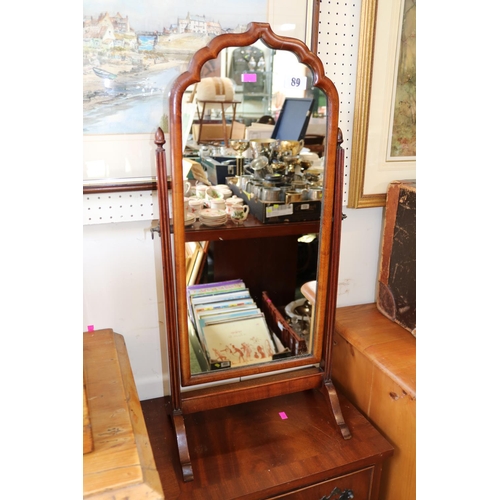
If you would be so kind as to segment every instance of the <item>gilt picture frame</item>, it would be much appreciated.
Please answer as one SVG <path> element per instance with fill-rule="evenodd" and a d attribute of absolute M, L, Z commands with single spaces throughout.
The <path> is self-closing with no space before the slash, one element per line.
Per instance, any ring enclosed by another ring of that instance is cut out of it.
<path fill-rule="evenodd" d="M 415 105 L 416 101 L 415 34 L 415 0 L 386 0 L 382 2 L 375 0 L 364 0 L 362 6 L 357 71 L 353 134 L 353 143 L 350 167 L 349 190 L 347 208 L 364 208 L 384 206 L 388 184 L 393 180 L 416 179 L 416 120 Z M 404 103 L 405 109 L 409 109 L 409 119 L 411 123 L 401 134 L 405 135 L 402 142 L 407 144 L 407 148 L 394 148 L 395 138 L 398 133 L 398 107 L 403 102 L 398 94 L 404 84 L 409 101 Z"/>

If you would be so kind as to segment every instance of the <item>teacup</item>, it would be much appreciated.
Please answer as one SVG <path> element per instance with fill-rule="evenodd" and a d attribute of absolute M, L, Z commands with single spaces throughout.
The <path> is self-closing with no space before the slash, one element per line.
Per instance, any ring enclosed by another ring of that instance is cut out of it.
<path fill-rule="evenodd" d="M 230 198 L 232 196 L 232 192 L 230 188 L 226 185 L 218 185 L 213 188 L 217 191 L 217 192 L 221 194 L 224 199 Z"/>
<path fill-rule="evenodd" d="M 226 209 L 226 204 L 224 199 L 218 198 L 212 198 L 214 199 L 210 200 L 210 208 L 225 211 Z"/>
<path fill-rule="evenodd" d="M 236 205 L 232 207 L 232 210 L 230 216 L 234 223 L 240 223 L 246 220 L 248 216 L 249 210 L 249 206 L 247 205 Z"/>
<path fill-rule="evenodd" d="M 197 184 L 195 188 L 197 198 L 205 198 L 206 196 L 206 191 L 211 187 L 204 184 Z"/>
<path fill-rule="evenodd" d="M 231 215 L 233 207 L 238 206 L 243 206 L 243 199 L 235 196 L 233 196 L 225 200 L 226 208 L 226 212 L 230 215 Z"/>
<path fill-rule="evenodd" d="M 226 201 L 226 204 L 243 204 L 244 201 L 243 198 L 234 195 L 224 201 Z"/>
<path fill-rule="evenodd" d="M 223 199 L 223 195 L 219 191 L 212 187 L 208 187 L 205 192 L 205 197 L 208 202 L 209 202 L 213 199 Z"/>
<path fill-rule="evenodd" d="M 189 202 L 189 212 L 193 213 L 197 218 L 198 218 L 202 209 L 203 209 L 205 204 L 204 200 L 200 199 L 190 199 Z"/>

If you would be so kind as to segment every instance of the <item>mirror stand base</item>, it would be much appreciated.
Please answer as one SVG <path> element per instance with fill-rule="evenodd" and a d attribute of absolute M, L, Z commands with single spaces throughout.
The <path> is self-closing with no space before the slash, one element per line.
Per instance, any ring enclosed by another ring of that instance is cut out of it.
<path fill-rule="evenodd" d="M 184 416 L 180 410 L 173 410 L 172 419 L 176 436 L 177 445 L 183 478 L 184 482 L 193 481 L 194 478 L 192 465 L 188 447 L 186 432 L 184 421 Z"/>
<path fill-rule="evenodd" d="M 352 436 L 343 416 L 337 392 L 331 380 L 324 380 L 324 382 L 321 389 L 326 398 L 329 400 L 331 409 L 343 437 L 346 440 L 350 439 Z"/>
<path fill-rule="evenodd" d="M 186 429 L 183 412 L 179 409 L 175 409 L 170 411 L 175 434 L 180 465 L 184 482 L 189 482 L 194 480 L 193 469 L 188 446 Z M 322 382 L 320 391 L 329 403 L 329 407 L 332 413 L 344 439 L 347 440 L 353 437 L 344 419 L 341 408 L 337 392 L 332 381 L 327 379 Z"/>

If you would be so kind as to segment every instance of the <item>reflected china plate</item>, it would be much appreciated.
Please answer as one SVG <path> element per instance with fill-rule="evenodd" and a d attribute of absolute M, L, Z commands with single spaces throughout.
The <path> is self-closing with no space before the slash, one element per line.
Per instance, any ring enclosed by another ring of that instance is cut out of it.
<path fill-rule="evenodd" d="M 193 224 L 196 220 L 196 218 L 195 214 L 191 213 L 187 213 L 185 217 L 185 226 L 189 226 Z"/>

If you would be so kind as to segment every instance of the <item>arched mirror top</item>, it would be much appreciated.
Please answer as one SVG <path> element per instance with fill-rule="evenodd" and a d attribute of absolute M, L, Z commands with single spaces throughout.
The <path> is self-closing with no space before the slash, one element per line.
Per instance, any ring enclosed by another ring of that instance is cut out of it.
<path fill-rule="evenodd" d="M 328 98 L 330 107 L 329 112 L 329 118 L 336 118 L 338 111 L 338 93 L 332 81 L 325 76 L 324 67 L 322 62 L 317 55 L 310 51 L 303 41 L 293 38 L 285 37 L 275 34 L 268 23 L 262 23 L 250 22 L 246 32 L 237 34 L 226 34 L 220 35 L 211 40 L 207 45 L 195 53 L 186 71 L 177 78 L 170 91 L 170 122 L 176 122 L 181 115 L 183 94 L 189 86 L 201 80 L 201 69 L 206 62 L 217 57 L 222 50 L 229 47 L 245 47 L 251 45 L 260 40 L 268 47 L 277 50 L 283 50 L 293 52 L 297 57 L 298 61 L 311 69 L 313 76 L 312 85 L 324 91 Z"/>
<path fill-rule="evenodd" d="M 326 92 L 334 102 L 338 101 L 337 91 L 331 80 L 325 77 L 323 64 L 317 55 L 310 51 L 305 43 L 298 39 L 281 36 L 276 34 L 268 23 L 249 23 L 247 32 L 241 33 L 220 35 L 214 38 L 204 47 L 196 52 L 190 62 L 187 70 L 178 77 L 170 92 L 171 102 L 180 104 L 183 93 L 189 85 L 200 81 L 201 69 L 205 63 L 211 59 L 215 59 L 224 48 L 231 47 L 245 47 L 251 45 L 260 40 L 270 48 L 278 50 L 287 50 L 294 53 L 300 62 L 310 67 L 314 75 L 313 84 Z"/>

